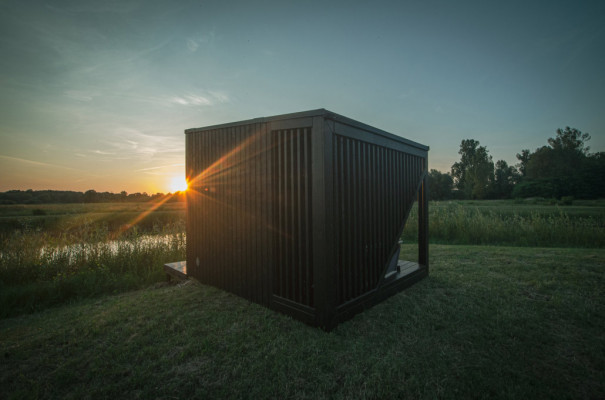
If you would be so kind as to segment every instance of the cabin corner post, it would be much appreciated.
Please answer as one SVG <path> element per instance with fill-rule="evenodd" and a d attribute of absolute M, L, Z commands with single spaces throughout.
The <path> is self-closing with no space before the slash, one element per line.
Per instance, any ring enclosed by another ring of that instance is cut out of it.
<path fill-rule="evenodd" d="M 424 160 L 424 171 L 421 185 L 420 186 L 418 194 L 418 249 L 419 253 L 418 256 L 419 264 L 426 267 L 428 272 L 429 263 L 428 224 L 428 210 L 429 206 L 428 199 L 428 156 Z"/>
<path fill-rule="evenodd" d="M 332 143 L 331 132 L 323 116 L 313 117 L 312 138 L 312 204 L 313 214 L 312 218 L 313 230 L 313 266 L 314 293 L 316 309 L 316 319 L 317 325 L 329 330 L 335 325 L 334 263 L 332 259 L 331 230 L 332 213 L 330 207 L 332 202 L 331 197 Z"/>

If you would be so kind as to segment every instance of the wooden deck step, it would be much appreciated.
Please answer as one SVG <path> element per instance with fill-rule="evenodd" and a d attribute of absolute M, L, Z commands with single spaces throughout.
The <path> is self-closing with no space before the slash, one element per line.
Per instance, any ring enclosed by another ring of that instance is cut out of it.
<path fill-rule="evenodd" d="M 186 261 L 180 261 L 176 262 L 164 264 L 164 270 L 166 273 L 169 282 L 173 278 L 177 280 L 184 280 L 188 279 L 186 265 Z"/>

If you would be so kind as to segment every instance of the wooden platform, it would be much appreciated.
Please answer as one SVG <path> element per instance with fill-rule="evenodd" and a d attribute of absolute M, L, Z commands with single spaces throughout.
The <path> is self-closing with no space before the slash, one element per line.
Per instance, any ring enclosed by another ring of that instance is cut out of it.
<path fill-rule="evenodd" d="M 176 262 L 164 264 L 164 271 L 166 272 L 169 282 L 173 278 L 177 280 L 184 280 L 188 279 L 186 265 L 186 261 L 180 261 Z"/>
<path fill-rule="evenodd" d="M 398 260 L 398 277 L 404 276 L 416 271 L 420 268 L 419 264 L 415 262 L 402 260 Z"/>
<path fill-rule="evenodd" d="M 398 260 L 397 269 L 390 272 L 385 275 L 385 282 L 388 282 L 402 278 L 418 270 L 421 267 L 417 263 L 409 261 L 402 260 Z"/>

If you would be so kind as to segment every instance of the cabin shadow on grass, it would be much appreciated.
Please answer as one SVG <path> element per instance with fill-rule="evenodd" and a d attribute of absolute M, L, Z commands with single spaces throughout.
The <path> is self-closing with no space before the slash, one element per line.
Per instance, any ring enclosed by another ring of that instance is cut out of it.
<path fill-rule="evenodd" d="M 128 293 L 83 302 L 34 314 L 0 321 L 0 344 L 4 359 L 0 366 L 0 384 L 6 397 L 91 397 L 328 398 L 604 398 L 604 341 L 602 330 L 605 314 L 602 304 L 604 282 L 605 250 L 498 248 L 500 247 L 431 246 L 432 275 L 410 288 L 388 299 L 327 333 L 220 290 L 196 283 Z"/>

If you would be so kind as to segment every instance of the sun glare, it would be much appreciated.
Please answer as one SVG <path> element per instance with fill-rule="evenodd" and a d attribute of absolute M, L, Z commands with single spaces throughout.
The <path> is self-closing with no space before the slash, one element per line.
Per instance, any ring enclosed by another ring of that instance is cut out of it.
<path fill-rule="evenodd" d="M 173 193 L 179 191 L 186 191 L 188 187 L 188 184 L 184 176 L 180 175 L 171 178 L 170 183 L 170 191 Z"/>

